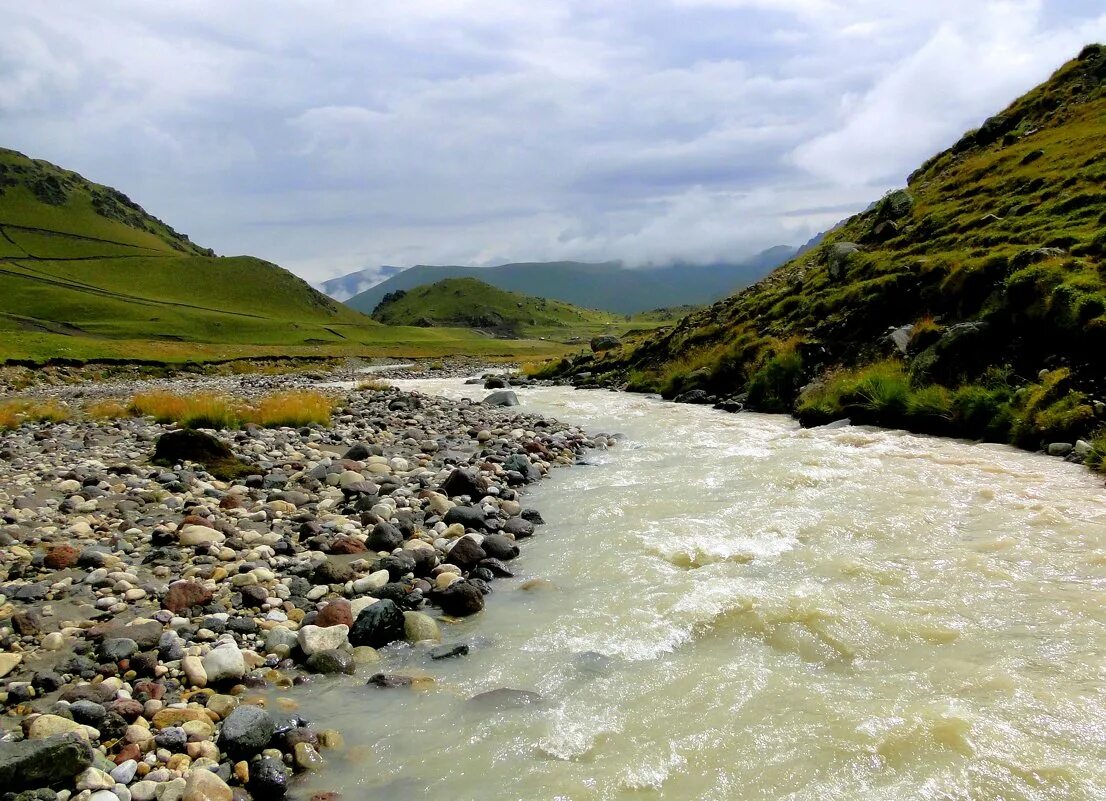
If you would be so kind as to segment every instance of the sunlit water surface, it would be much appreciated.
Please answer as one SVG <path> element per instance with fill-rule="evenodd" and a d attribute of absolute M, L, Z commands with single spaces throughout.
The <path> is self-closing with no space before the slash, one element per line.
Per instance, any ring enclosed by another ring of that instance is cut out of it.
<path fill-rule="evenodd" d="M 1106 509 L 1101 479 L 1062 461 L 1005 448 L 860 428 L 802 430 L 786 417 L 724 413 L 624 394 L 543 387 L 517 390 L 524 407 L 599 431 L 625 434 L 617 448 L 590 453 L 587 466 L 561 470 L 526 495 L 548 521 L 513 564 L 519 577 L 496 581 L 485 613 L 444 629 L 446 640 L 472 643 L 470 656 L 438 663 L 411 648 L 390 657 L 380 669 L 435 677 L 431 690 L 384 690 L 363 686 L 368 674 L 318 683 L 299 696 L 304 716 L 342 731 L 349 747 L 307 789 L 339 789 L 349 799 L 873 799 L 1086 799 L 1106 797 Z M 466 699 L 502 686 L 539 692 L 546 700 L 535 706 L 496 710 Z M 454 380 L 396 381 L 421 391 L 476 399 L 486 392 Z M 519 587 L 533 577 L 549 581 L 536 589 Z"/>

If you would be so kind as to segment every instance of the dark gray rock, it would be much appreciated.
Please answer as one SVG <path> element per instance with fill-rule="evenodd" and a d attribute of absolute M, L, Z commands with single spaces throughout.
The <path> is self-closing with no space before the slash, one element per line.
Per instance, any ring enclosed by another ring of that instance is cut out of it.
<path fill-rule="evenodd" d="M 73 720 L 80 724 L 95 727 L 99 727 L 107 715 L 107 710 L 103 705 L 91 700 L 84 699 L 73 702 L 69 707 L 69 711 L 72 716 Z"/>
<path fill-rule="evenodd" d="M 389 552 L 401 546 L 405 538 L 398 528 L 387 522 L 380 522 L 375 525 L 366 542 L 367 547 L 374 551 L 385 551 Z"/>
<path fill-rule="evenodd" d="M 248 788 L 252 796 L 257 799 L 271 799 L 282 798 L 286 795 L 288 787 L 289 771 L 280 760 L 273 757 L 266 756 L 258 758 L 250 762 Z"/>
<path fill-rule="evenodd" d="M 307 669 L 314 673 L 327 674 L 353 674 L 355 670 L 355 665 L 352 655 L 347 651 L 339 649 L 314 652 L 305 662 Z"/>
<path fill-rule="evenodd" d="M 457 540 L 446 556 L 445 562 L 456 565 L 463 570 L 470 570 L 489 555 L 474 538 L 466 536 Z"/>
<path fill-rule="evenodd" d="M 487 483 L 477 470 L 465 468 L 455 468 L 442 484 L 441 491 L 449 497 L 468 496 L 474 499 L 481 497 L 486 493 Z"/>
<path fill-rule="evenodd" d="M 72 733 L 39 740 L 27 740 L 15 742 L 0 742 L 0 789 L 13 790 L 60 784 L 91 766 L 93 762 L 93 752 L 90 744 Z"/>
<path fill-rule="evenodd" d="M 484 537 L 481 547 L 488 557 L 505 561 L 508 561 L 515 558 L 519 555 L 519 549 L 515 541 L 503 535 L 497 534 L 489 534 Z"/>
<path fill-rule="evenodd" d="M 474 506 L 454 506 L 447 511 L 443 519 L 447 526 L 455 523 L 459 523 L 467 529 L 481 530 L 487 527 L 487 519 L 482 509 Z"/>
<path fill-rule="evenodd" d="M 138 645 L 134 640 L 127 638 L 110 638 L 103 641 L 100 647 L 100 657 L 106 661 L 118 662 L 129 657 L 138 652 Z"/>
<path fill-rule="evenodd" d="M 444 590 L 437 592 L 435 597 L 439 605 L 446 614 L 458 617 L 468 616 L 480 612 L 484 607 L 484 596 L 472 581 L 459 581 Z"/>
<path fill-rule="evenodd" d="M 501 530 L 505 533 L 513 536 L 517 539 L 527 538 L 533 536 L 535 529 L 534 524 L 523 517 L 519 516 L 510 518 L 504 522 Z"/>
<path fill-rule="evenodd" d="M 515 407 L 521 405 L 517 396 L 513 391 L 503 390 L 492 393 L 483 399 L 482 404 L 486 406 L 497 407 Z"/>
<path fill-rule="evenodd" d="M 233 758 L 238 759 L 247 758 L 266 748 L 275 731 L 276 726 L 274 720 L 264 708 L 251 705 L 243 705 L 232 710 L 224 721 L 219 737 L 219 746 Z"/>
<path fill-rule="evenodd" d="M 355 646 L 370 646 L 374 648 L 380 648 L 398 640 L 405 639 L 403 611 L 391 600 L 384 599 L 373 604 L 362 610 L 349 632 L 349 642 Z"/>

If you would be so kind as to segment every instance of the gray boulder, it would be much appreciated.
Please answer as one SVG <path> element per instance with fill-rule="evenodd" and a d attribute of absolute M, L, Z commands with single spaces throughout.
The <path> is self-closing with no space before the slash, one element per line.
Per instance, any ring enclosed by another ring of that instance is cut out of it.
<path fill-rule="evenodd" d="M 513 391 L 505 390 L 492 393 L 482 400 L 482 405 L 496 407 L 512 407 L 519 406 L 520 403 L 516 395 Z"/>
<path fill-rule="evenodd" d="M 593 352 L 598 353 L 611 350 L 620 346 L 621 344 L 620 340 L 616 337 L 608 335 L 594 337 L 590 342 L 590 347 Z"/>
<path fill-rule="evenodd" d="M 860 248 L 857 244 L 849 242 L 838 242 L 829 246 L 825 256 L 828 274 L 832 280 L 839 280 L 843 277 L 848 266 L 855 253 L 859 252 Z"/>

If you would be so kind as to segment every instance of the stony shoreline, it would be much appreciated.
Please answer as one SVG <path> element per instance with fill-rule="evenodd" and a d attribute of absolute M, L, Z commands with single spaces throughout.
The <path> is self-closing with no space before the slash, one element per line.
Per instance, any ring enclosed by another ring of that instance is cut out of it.
<path fill-rule="evenodd" d="M 331 426 L 219 432 L 218 437 L 251 467 L 243 478 L 224 483 L 194 464 L 155 467 L 148 462 L 156 440 L 173 428 L 142 418 L 26 425 L 0 435 L 0 788 L 4 801 L 186 801 L 278 798 L 295 791 L 297 774 L 320 770 L 342 736 L 293 712 L 265 706 L 263 687 L 287 688 L 331 674 L 356 674 L 382 687 L 411 681 L 387 670 L 391 654 L 414 647 L 436 660 L 463 657 L 467 645 L 444 638 L 439 620 L 479 613 L 496 577 L 511 575 L 510 562 L 543 520 L 522 504 L 521 488 L 610 440 L 520 410 L 389 390 L 331 388 L 342 398 Z M 42 387 L 47 396 L 75 403 L 87 397 L 118 397 L 149 388 L 258 394 L 268 390 L 313 387 L 364 376 L 348 371 L 323 375 L 203 377 Z"/>

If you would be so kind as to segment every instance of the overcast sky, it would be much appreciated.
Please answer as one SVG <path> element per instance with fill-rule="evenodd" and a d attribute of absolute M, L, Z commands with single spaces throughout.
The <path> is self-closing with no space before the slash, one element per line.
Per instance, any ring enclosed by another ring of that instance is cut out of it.
<path fill-rule="evenodd" d="M 223 254 L 247 253 L 267 258 L 316 281 L 369 266 L 572 258 L 640 263 L 737 258 L 776 243 L 799 243 L 899 184 L 918 163 L 1046 77 L 1087 42 L 1106 40 L 1106 6 L 1099 0 L 373 0 L 0 0 L 0 144 L 62 165 L 123 190 L 157 216 Z"/>

